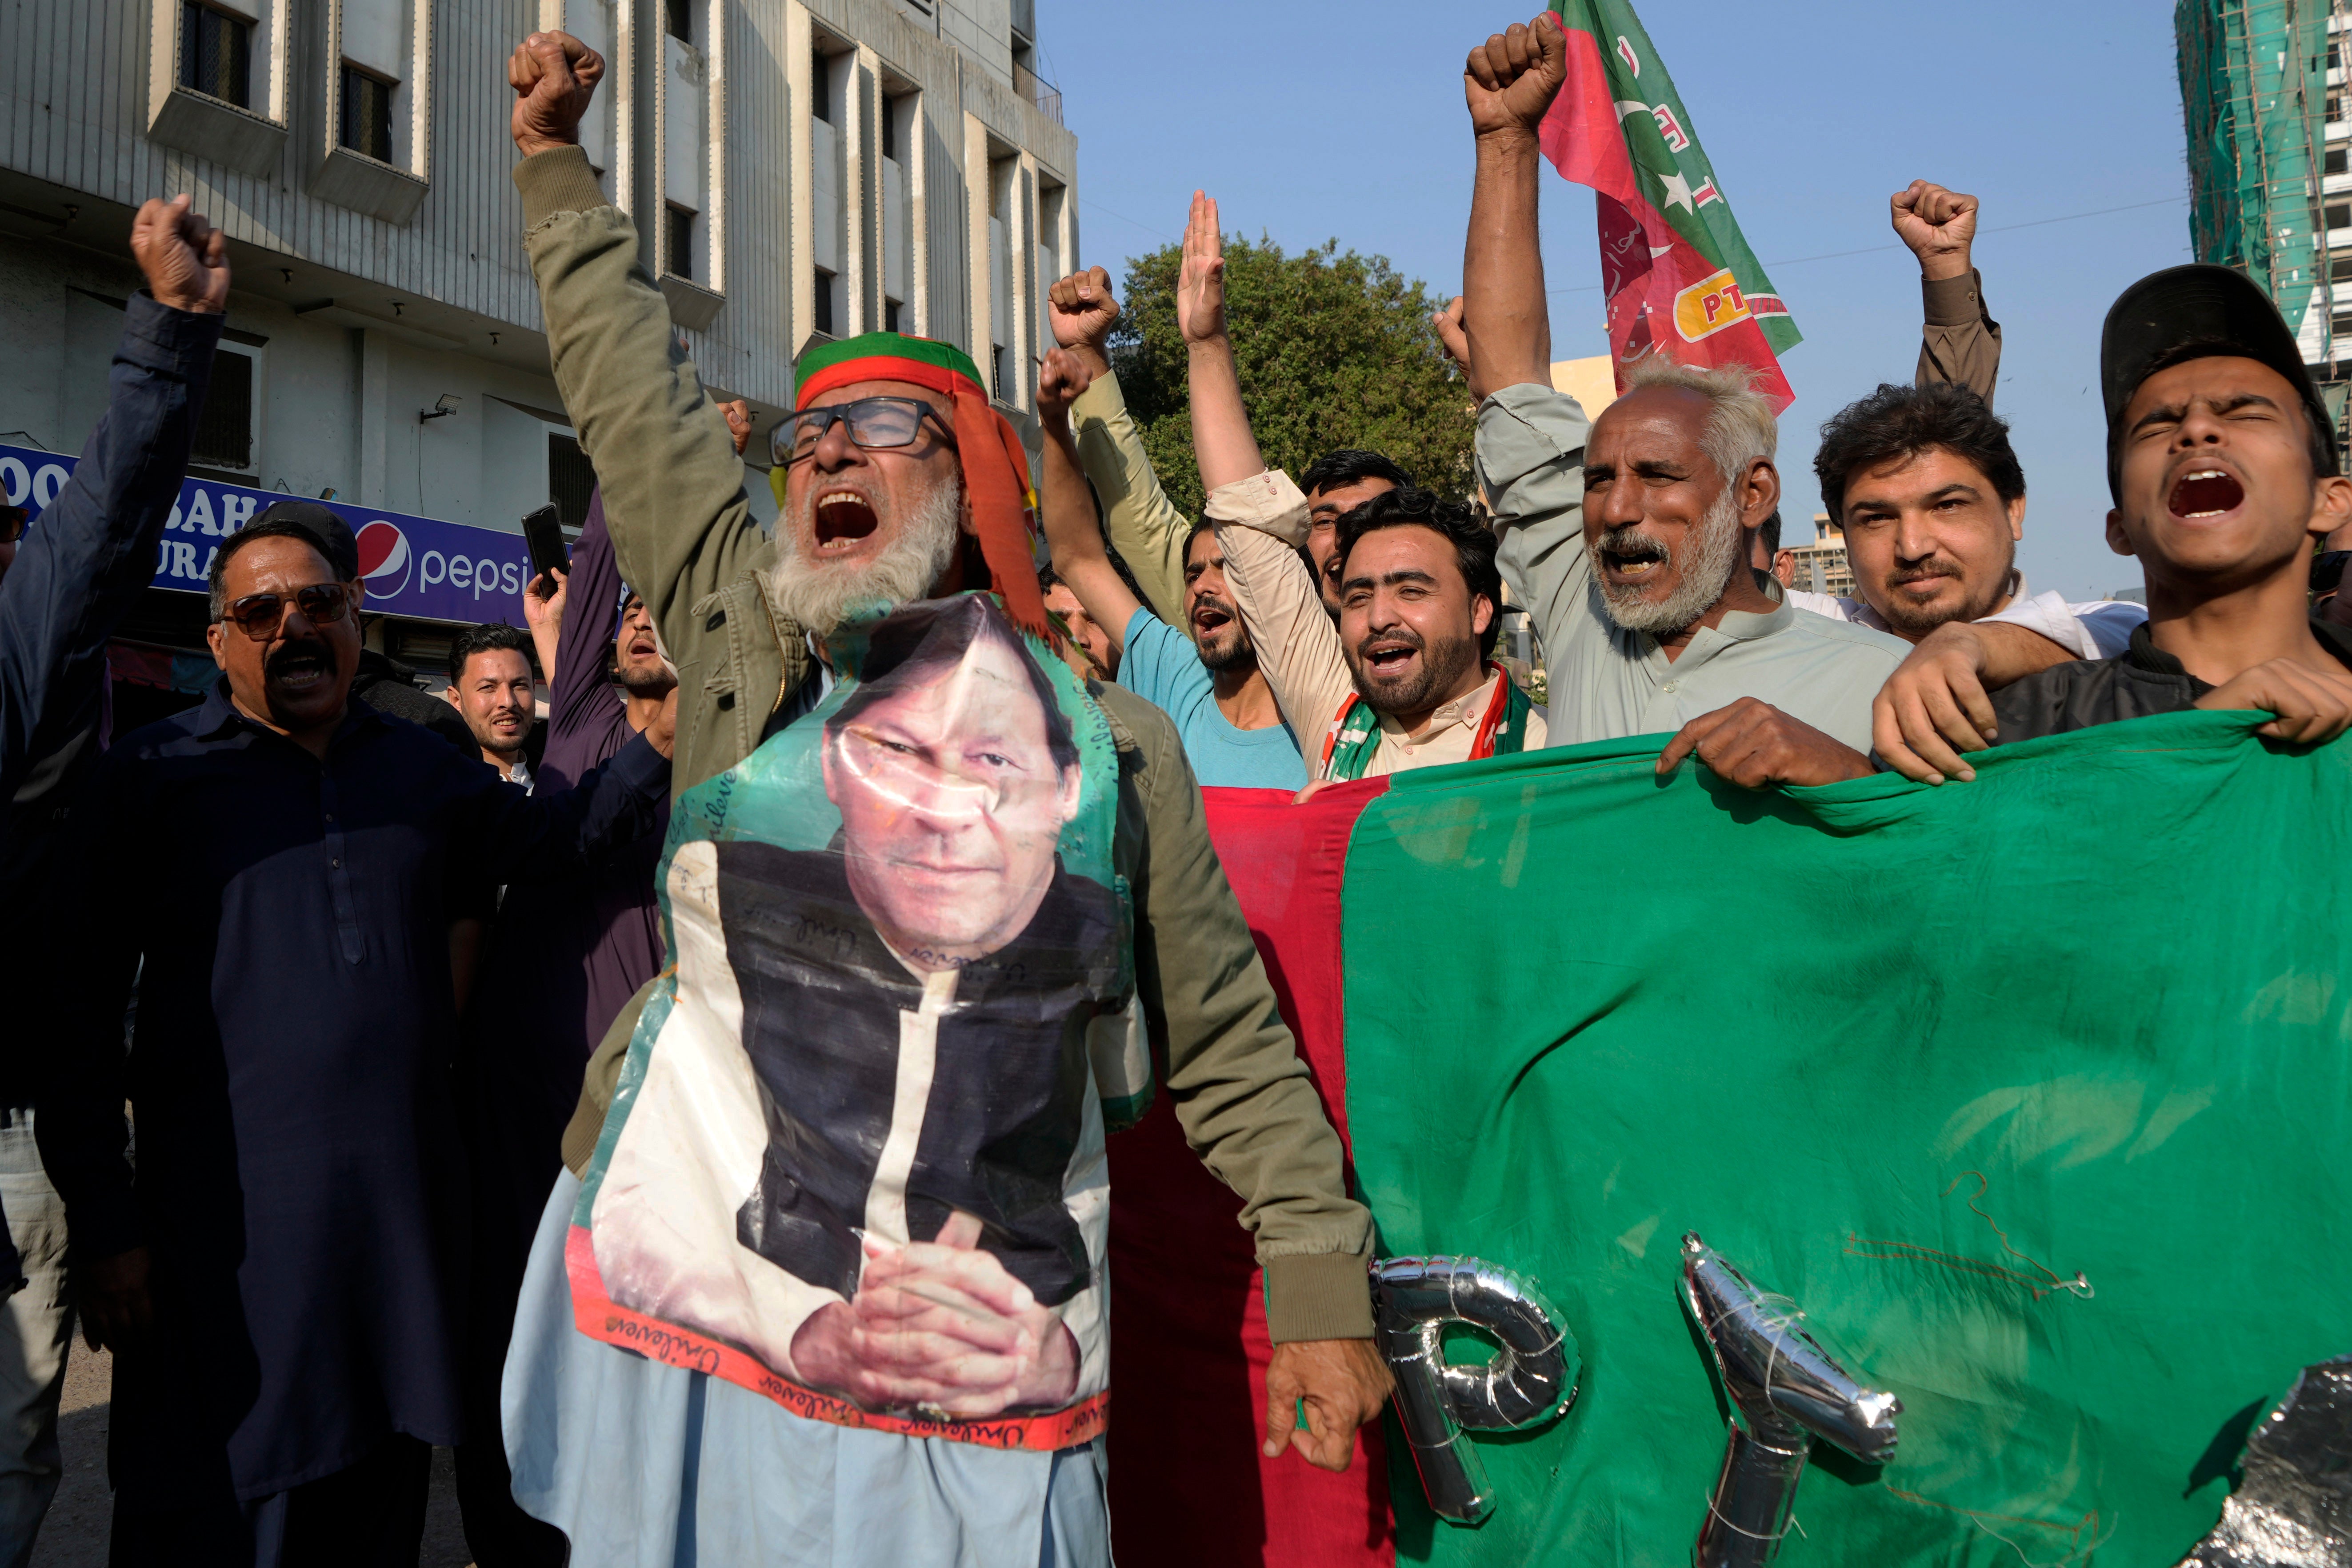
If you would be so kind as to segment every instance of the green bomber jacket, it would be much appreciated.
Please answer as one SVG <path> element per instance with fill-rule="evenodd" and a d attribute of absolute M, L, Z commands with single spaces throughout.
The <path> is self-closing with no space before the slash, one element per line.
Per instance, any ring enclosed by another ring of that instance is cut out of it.
<path fill-rule="evenodd" d="M 665 299 L 640 264 L 635 227 L 604 195 L 577 147 L 536 153 L 515 168 L 556 382 L 603 488 L 606 521 L 623 577 L 645 598 L 681 679 L 672 787 L 682 792 L 736 764 L 756 749 L 768 718 L 812 672 L 803 628 L 773 616 L 760 574 L 777 567 L 777 548 L 752 517 L 730 433 L 675 333 Z M 1373 1246 L 1371 1217 L 1346 1191 L 1340 1142 L 1327 1120 L 1207 833 L 1201 795 L 1171 720 L 1118 686 L 1089 685 L 1117 739 L 1120 768 L 1114 861 L 1134 895 L 1137 987 L 1164 1085 L 1191 1147 L 1237 1195 L 1265 1274 L 1270 1333 L 1275 1342 L 1369 1337 L 1373 1330 L 1366 1268 Z M 593 1152 L 646 992 L 641 990 L 594 1051 L 563 1155 L 576 1173 Z"/>

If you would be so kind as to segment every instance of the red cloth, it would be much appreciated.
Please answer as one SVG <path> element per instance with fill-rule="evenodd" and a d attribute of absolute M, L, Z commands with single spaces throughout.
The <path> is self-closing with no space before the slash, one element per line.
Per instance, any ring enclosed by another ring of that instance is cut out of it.
<path fill-rule="evenodd" d="M 1260 1451 L 1271 1341 L 1251 1237 L 1238 1226 L 1239 1200 L 1191 1152 L 1164 1091 L 1139 1127 L 1110 1139 L 1112 1348 L 1109 1477 L 1114 1555 L 1123 1568 L 1194 1568 L 1259 1562 L 1288 1568 L 1390 1568 L 1395 1558 L 1385 1453 L 1378 1424 L 1360 1430 L 1352 1466 L 1342 1475 L 1318 1469 L 1293 1452 L 1268 1462 Z M 1330 787 L 1302 807 L 1284 790 L 1204 789 L 1209 830 L 1332 1123 L 1346 1140 L 1339 902 L 1347 846 L 1358 814 L 1387 784 L 1383 779 Z"/>

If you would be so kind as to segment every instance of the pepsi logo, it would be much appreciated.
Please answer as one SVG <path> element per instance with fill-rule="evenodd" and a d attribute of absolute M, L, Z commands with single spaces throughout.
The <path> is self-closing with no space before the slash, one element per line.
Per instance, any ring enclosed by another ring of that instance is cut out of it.
<path fill-rule="evenodd" d="M 366 523 L 355 535 L 360 574 L 370 600 L 397 597 L 406 588 L 412 567 L 412 551 L 404 531 L 388 521 L 377 520 Z"/>

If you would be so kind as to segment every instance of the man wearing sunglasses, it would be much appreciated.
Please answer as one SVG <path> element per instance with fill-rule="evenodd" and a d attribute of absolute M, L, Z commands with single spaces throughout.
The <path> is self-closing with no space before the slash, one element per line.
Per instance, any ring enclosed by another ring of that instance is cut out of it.
<path fill-rule="evenodd" d="M 603 194 L 577 139 L 604 61 L 567 34 L 534 33 L 509 59 L 518 187 L 558 386 L 597 468 L 622 574 L 646 595 L 683 693 L 674 781 L 679 801 L 816 708 L 831 679 L 814 645 L 858 607 L 989 590 L 1015 626 L 1050 643 L 1028 510 L 1028 457 L 966 353 L 948 344 L 882 331 L 810 347 L 796 365 L 797 404 L 771 443 L 779 513 L 772 541 L 753 520 L 727 428 L 692 364 L 677 354 L 667 302 L 642 272 L 635 227 Z M 985 1450 L 949 1437 L 832 1425 L 728 1383 L 592 1341 L 573 1327 L 559 1225 L 542 1227 L 527 1286 L 507 1367 L 507 1437 L 519 1503 L 571 1535 L 575 1563 L 612 1561 L 613 1540 L 726 1540 L 741 1561 L 938 1561 L 951 1533 L 973 1561 L 1069 1561 L 1108 1560 L 1099 1438 L 1055 1450 Z M 1271 1338 L 1269 1447 L 1337 1471 L 1349 1464 L 1357 1426 L 1376 1415 L 1388 1393 L 1363 1284 L 1370 1215 L 1346 1194 L 1338 1139 L 1325 1121 L 1206 833 L 1200 797 L 1168 717 L 1117 686 L 1088 686 L 1120 761 L 1112 863 L 1133 896 L 1132 961 L 1153 1060 L 1192 1147 L 1242 1198 L 1265 1265 Z M 549 1215 L 560 1222 L 596 1146 L 645 994 L 639 993 L 593 1058 Z M 654 1455 L 635 1437 L 657 1418 L 679 1446 Z M 831 1500 L 858 1488 L 870 1480 L 837 1532 Z"/>
<path fill-rule="evenodd" d="M 667 715 L 572 791 L 532 796 L 427 731 L 348 699 L 361 646 L 356 563 L 331 560 L 301 521 L 258 521 L 223 541 L 210 568 L 210 647 L 223 675 L 204 704 L 120 740 L 95 768 L 70 829 L 61 951 L 72 954 L 39 1140 L 72 1222 L 88 1337 L 117 1351 L 111 1439 L 114 1562 L 272 1563 L 307 1540 L 319 1561 L 384 1561 L 387 1542 L 415 1557 L 432 1445 L 457 1442 L 466 1192 L 450 1072 L 457 1040 L 447 937 L 449 901 L 458 886 L 569 876 L 652 827 L 667 788 Z M 126 1058 L 120 1023 L 135 970 L 142 996 L 135 1038 Z M 138 1118 L 136 1174 L 125 1153 L 124 1100 Z"/>
<path fill-rule="evenodd" d="M 109 405 L 71 476 L 28 530 L 25 506 L 0 510 L 0 898 L 10 910 L 50 909 L 61 820 L 103 743 L 107 639 L 153 574 L 158 542 L 177 496 L 223 321 L 229 282 L 226 239 L 182 197 L 145 202 L 134 218 L 131 246 L 147 286 L 129 300 L 110 371 Z M 60 1475 L 56 1425 L 72 1316 L 64 1206 L 40 1168 L 31 1107 L 43 1065 L 31 1053 L 53 1035 L 38 1010 L 55 1000 L 50 986 L 33 985 L 20 1000 L 8 1037 L 19 1048 L 0 1065 L 0 1188 L 13 1240 L 0 1238 L 0 1568 L 24 1564 Z M 47 962 L 39 951 L 19 945 L 29 973 Z M 37 920 L 25 940 L 37 944 L 44 934 Z"/>

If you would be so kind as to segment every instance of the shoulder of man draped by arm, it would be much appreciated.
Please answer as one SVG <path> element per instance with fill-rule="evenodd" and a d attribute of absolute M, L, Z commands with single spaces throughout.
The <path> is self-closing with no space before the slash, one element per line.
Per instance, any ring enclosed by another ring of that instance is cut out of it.
<path fill-rule="evenodd" d="M 1370 1216 L 1346 1191 L 1340 1144 L 1279 1013 L 1272 985 L 1209 838 L 1200 792 L 1168 717 L 1133 694 L 1105 686 L 1099 700 L 1135 740 L 1140 763 L 1132 776 L 1146 840 L 1136 881 L 1138 984 L 1149 1019 L 1166 1046 L 1169 1090 L 1188 1142 L 1213 1173 L 1243 1199 L 1242 1223 L 1253 1231 L 1267 1282 L 1269 1331 L 1275 1342 L 1368 1337 L 1372 1327 L 1366 1271 L 1372 1243 Z"/>
<path fill-rule="evenodd" d="M 1503 387 L 1480 405 L 1475 447 L 1478 479 L 1494 515 L 1498 539 L 1497 565 L 1516 601 L 1528 606 L 1554 676 L 1580 636 L 1605 635 L 1587 604 L 1591 573 L 1582 521 L 1584 447 L 1591 426 L 1576 399 L 1544 384 L 1520 384 Z"/>
<path fill-rule="evenodd" d="M 1098 375 L 1072 405 L 1072 418 L 1081 465 L 1102 503 L 1104 534 L 1132 573 L 1152 613 L 1171 625 L 1181 625 L 1184 601 L 1184 545 L 1191 523 L 1166 496 L 1127 406 L 1114 372 Z"/>
<path fill-rule="evenodd" d="M 1259 664 L 1294 734 L 1312 749 L 1354 688 L 1339 637 L 1300 553 L 1307 536 L 1309 514 L 1306 499 L 1286 472 L 1270 469 L 1211 491 L 1203 510 L 1215 527 L 1228 583 L 1255 648 Z"/>
<path fill-rule="evenodd" d="M 104 672 L 104 643 L 153 574 L 161 532 L 178 497 L 223 316 L 173 310 L 142 292 L 131 298 L 110 375 L 110 402 L 70 478 L 22 540 L 15 563 L 0 582 L 0 800 L 9 799 L 46 738 L 73 734 L 93 719 Z"/>
<path fill-rule="evenodd" d="M 2028 597 L 2018 597 L 2003 609 L 1976 624 L 2015 626 L 2035 633 L 2063 652 L 2046 660 L 2053 664 L 2072 659 L 2097 659 L 2116 656 L 2127 647 L 2133 630 L 2147 620 L 2146 605 L 2114 601 L 2069 604 L 2054 592 L 2046 591 Z"/>
<path fill-rule="evenodd" d="M 698 646 L 711 634 L 691 608 L 750 567 L 767 545 L 741 488 L 744 468 L 721 414 L 678 343 L 667 301 L 638 261 L 638 236 L 631 221 L 605 197 L 583 153 L 574 145 L 535 153 L 517 163 L 513 177 L 524 201 L 527 249 L 540 289 L 554 377 L 584 449 L 595 464 L 619 572 L 646 600 L 671 658 L 681 665 L 702 662 Z"/>
<path fill-rule="evenodd" d="M 1984 304 L 1980 274 L 1974 269 L 1956 277 L 1923 280 L 1923 334 L 1915 383 L 1921 387 L 1939 382 L 1968 386 L 1991 405 L 1997 389 L 2001 350 L 2000 329 Z"/>

